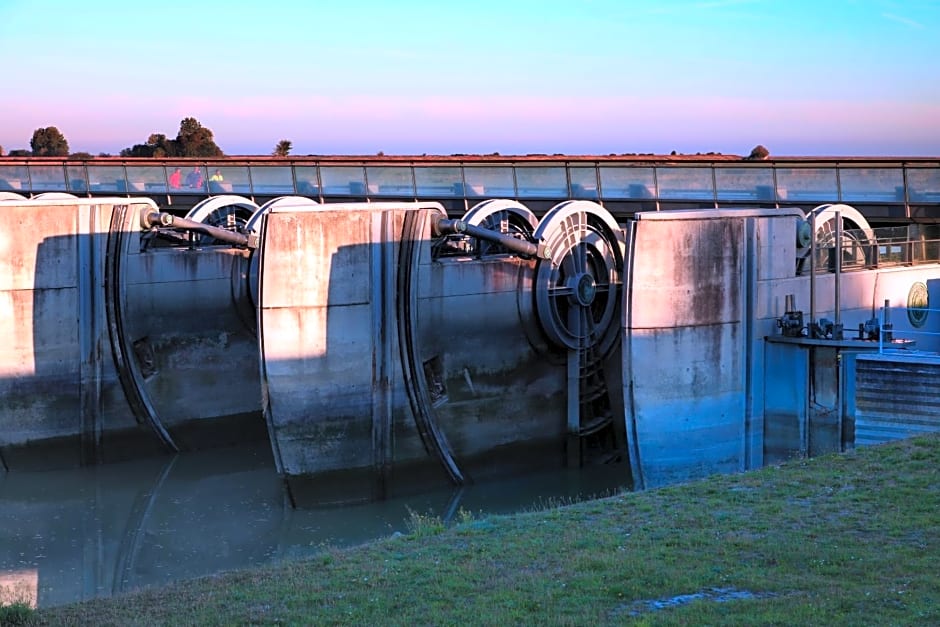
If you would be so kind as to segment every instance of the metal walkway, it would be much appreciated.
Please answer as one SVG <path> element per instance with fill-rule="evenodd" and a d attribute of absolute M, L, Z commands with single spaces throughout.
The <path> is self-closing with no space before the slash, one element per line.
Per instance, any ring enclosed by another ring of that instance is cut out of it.
<path fill-rule="evenodd" d="M 538 214 L 565 198 L 597 201 L 619 218 L 639 211 L 743 206 L 808 208 L 823 203 L 851 203 L 872 223 L 940 222 L 940 158 L 785 158 L 754 161 L 723 155 L 663 157 L 641 156 L 452 156 L 425 157 L 229 157 L 218 159 L 142 159 L 107 157 L 84 161 L 59 158 L 0 157 L 0 196 L 18 194 L 27 197 L 54 192 L 86 196 L 109 195 L 146 196 L 163 206 L 190 207 L 209 196 L 234 193 L 261 203 L 282 195 L 302 195 L 324 202 L 399 200 L 439 201 L 449 210 L 464 211 L 485 197 L 522 200 Z"/>

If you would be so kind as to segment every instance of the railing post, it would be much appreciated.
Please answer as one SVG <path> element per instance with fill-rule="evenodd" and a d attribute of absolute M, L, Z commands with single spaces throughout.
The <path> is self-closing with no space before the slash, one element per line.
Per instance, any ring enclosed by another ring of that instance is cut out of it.
<path fill-rule="evenodd" d="M 809 218 L 811 234 L 809 271 L 810 275 L 809 327 L 811 330 L 810 336 L 814 338 L 814 333 L 816 318 L 815 308 L 816 258 L 816 216 L 814 212 L 810 212 Z"/>
<path fill-rule="evenodd" d="M 883 347 L 885 312 L 884 307 L 879 309 L 879 330 L 878 337 L 879 347 L 878 349 L 879 355 L 883 354 Z"/>
<path fill-rule="evenodd" d="M 834 292 L 834 322 L 833 339 L 841 340 L 843 336 L 842 332 L 841 313 L 841 281 L 843 250 L 843 228 L 841 210 L 835 211 L 835 252 L 836 256 L 835 263 Z"/>

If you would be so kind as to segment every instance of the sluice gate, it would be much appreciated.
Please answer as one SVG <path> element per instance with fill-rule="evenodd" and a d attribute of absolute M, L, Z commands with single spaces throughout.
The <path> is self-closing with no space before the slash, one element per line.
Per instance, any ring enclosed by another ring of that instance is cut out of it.
<path fill-rule="evenodd" d="M 560 466 L 568 453 L 577 466 L 588 456 L 622 457 L 624 436 L 609 407 L 611 391 L 603 374 L 618 334 L 623 245 L 621 229 L 594 203 L 564 202 L 538 223 L 517 204 L 490 203 L 456 225 L 435 202 L 415 205 L 375 204 L 275 208 L 266 215 L 260 237 L 259 288 L 259 332 L 267 418 L 280 467 L 287 478 L 309 476 L 311 468 L 345 477 L 342 481 L 318 481 L 319 486 L 338 486 L 347 499 L 354 474 L 365 482 L 358 491 L 370 498 L 383 495 L 388 473 L 424 474 L 428 460 L 435 460 L 454 483 L 463 483 L 493 466 Z"/>
<path fill-rule="evenodd" d="M 818 422 L 835 449 L 851 444 L 852 390 L 846 387 L 855 355 L 878 347 L 867 330 L 879 304 L 906 307 L 916 284 L 928 300 L 940 275 L 934 241 L 925 228 L 887 238 L 845 204 L 801 209 L 722 209 L 642 212 L 620 225 L 595 201 L 562 201 L 538 218 L 521 202 L 495 199 L 481 202 L 457 220 L 437 202 L 320 203 L 304 197 L 278 197 L 259 207 L 242 196 L 211 197 L 181 218 L 161 211 L 152 201 L 121 198 L 5 200 L 1 203 L 15 228 L 0 236 L 5 252 L 0 283 L 9 348 L 1 354 L 0 454 L 7 469 L 76 465 L 267 438 L 296 503 L 333 503 L 386 497 L 405 485 L 463 484 L 481 477 L 505 477 L 534 468 L 619 463 L 637 488 L 750 468 L 808 450 L 805 445 Z M 857 325 L 860 338 L 847 344 L 840 333 Z M 928 337 L 917 348 L 937 350 Z M 817 409 L 831 397 L 833 412 Z"/>

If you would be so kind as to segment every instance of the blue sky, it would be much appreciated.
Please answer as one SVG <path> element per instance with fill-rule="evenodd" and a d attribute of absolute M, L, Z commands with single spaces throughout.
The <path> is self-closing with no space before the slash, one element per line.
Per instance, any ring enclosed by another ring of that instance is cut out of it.
<path fill-rule="evenodd" d="M 776 155 L 940 156 L 940 2 L 933 0 L 413 0 L 203 1 L 199 2 L 0 0 L 0 144 L 6 149 L 27 148 L 34 129 L 54 125 L 67 137 L 72 151 L 117 153 L 157 132 L 176 137 L 181 119 L 193 116 L 211 130 L 225 154 L 269 154 L 280 139 L 293 141 L 293 154 L 349 154 L 556 153 L 577 154 L 707 152 L 746 154 L 759 142 Z"/>

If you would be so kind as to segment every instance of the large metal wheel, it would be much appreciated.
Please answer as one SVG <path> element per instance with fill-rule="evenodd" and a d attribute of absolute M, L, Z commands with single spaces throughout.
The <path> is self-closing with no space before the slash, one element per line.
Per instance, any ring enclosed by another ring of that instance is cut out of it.
<path fill-rule="evenodd" d="M 70 193 L 64 192 L 42 192 L 32 197 L 32 199 L 54 200 L 67 199 L 74 199 L 78 197 Z"/>
<path fill-rule="evenodd" d="M 619 334 L 620 289 L 623 283 L 624 239 L 622 230 L 615 220 L 601 205 L 588 201 L 566 201 L 554 207 L 542 218 L 533 236 L 546 243 L 551 257 L 539 262 L 535 272 L 534 291 L 537 317 L 545 334 L 557 346 L 573 350 L 591 349 L 605 356 Z"/>
<path fill-rule="evenodd" d="M 583 466 L 589 450 L 592 458 L 607 461 L 618 459 L 622 450 L 620 430 L 614 415 L 605 364 L 619 336 L 625 248 L 623 231 L 610 214 L 601 206 L 593 202 L 573 200 L 556 205 L 541 220 L 533 235 L 548 246 L 549 258 L 540 260 L 535 270 L 533 288 L 537 320 L 549 341 L 565 351 L 566 372 L 567 456 L 569 467 Z"/>
<path fill-rule="evenodd" d="M 4 191 L 0 191 L 0 200 L 26 200 L 26 197 L 20 194 L 14 192 Z"/>
<path fill-rule="evenodd" d="M 833 264 L 830 251 L 837 247 L 837 223 L 841 218 L 841 241 L 838 245 L 842 252 L 842 267 L 864 267 L 868 262 L 872 246 L 877 242 L 870 225 L 862 214 L 855 208 L 845 204 L 823 204 L 811 210 L 808 216 L 815 223 L 815 245 L 818 252 L 819 267 L 826 268 Z"/>
<path fill-rule="evenodd" d="M 259 210 L 258 205 L 249 199 L 235 195 L 222 195 L 208 198 L 196 204 L 187 214 L 184 218 L 213 226 L 246 233 L 246 225 L 253 214 Z M 216 239 L 208 235 L 199 235 L 198 244 L 203 245 L 209 245 L 217 243 Z"/>
<path fill-rule="evenodd" d="M 523 239 L 530 239 L 538 225 L 538 219 L 530 209 L 517 201 L 501 199 L 490 199 L 477 204 L 468 211 L 462 219 L 465 223 Z M 498 254 L 503 254 L 507 252 L 503 247 L 495 243 L 474 238 L 473 253 L 481 257 Z"/>

